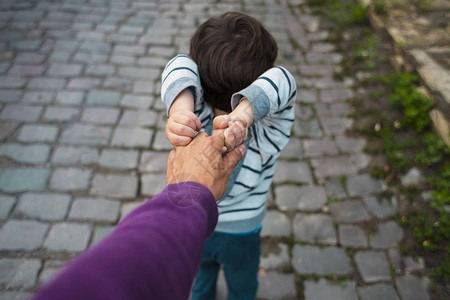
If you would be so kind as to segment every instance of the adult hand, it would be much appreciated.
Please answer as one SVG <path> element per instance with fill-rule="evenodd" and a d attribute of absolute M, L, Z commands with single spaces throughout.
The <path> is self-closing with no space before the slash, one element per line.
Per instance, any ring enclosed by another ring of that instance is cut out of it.
<path fill-rule="evenodd" d="M 226 191 L 228 181 L 234 168 L 245 154 L 247 148 L 243 144 L 222 157 L 222 149 L 224 146 L 224 130 L 216 130 L 211 136 L 201 131 L 192 141 L 189 145 L 178 147 L 170 153 L 168 160 L 166 179 L 167 184 L 189 181 L 197 182 L 207 187 L 218 201 Z"/>

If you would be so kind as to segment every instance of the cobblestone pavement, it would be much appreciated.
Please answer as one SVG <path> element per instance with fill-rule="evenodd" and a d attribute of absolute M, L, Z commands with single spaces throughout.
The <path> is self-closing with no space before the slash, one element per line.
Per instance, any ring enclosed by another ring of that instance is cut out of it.
<path fill-rule="evenodd" d="M 328 32 L 319 29 L 320 21 L 304 6 L 291 7 L 284 0 L 222 1 L 141 1 L 107 0 L 24 1 L 2 0 L 0 4 L 0 168 L 0 299 L 22 299 L 39 284 L 46 281 L 70 258 L 101 240 L 132 209 L 162 189 L 165 182 L 165 163 L 170 147 L 164 135 L 166 118 L 159 96 L 161 71 L 168 59 L 180 52 L 187 53 L 189 39 L 196 27 L 210 16 L 233 10 L 244 11 L 264 21 L 277 40 L 280 50 L 278 63 L 287 67 L 296 76 L 299 87 L 293 136 L 278 163 L 264 223 L 259 298 L 266 299 L 404 299 L 428 299 L 427 290 L 428 280 L 408 275 L 421 267 L 424 262 L 400 257 L 397 245 L 404 233 L 390 216 L 397 211 L 395 199 L 377 199 L 376 195 L 385 189 L 383 183 L 371 178 L 366 168 L 372 158 L 363 153 L 366 140 L 347 134 L 353 122 L 345 116 L 351 111 L 345 100 L 354 96 L 355 87 L 352 79 L 338 81 L 333 74 L 338 71 L 342 57 L 327 40 Z M 224 281 L 220 279 L 218 298 L 224 299 Z"/>

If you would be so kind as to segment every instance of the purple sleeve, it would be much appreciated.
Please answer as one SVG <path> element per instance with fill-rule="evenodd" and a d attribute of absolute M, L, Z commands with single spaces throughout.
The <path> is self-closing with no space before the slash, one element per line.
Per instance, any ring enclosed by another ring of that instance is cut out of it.
<path fill-rule="evenodd" d="M 218 216 L 216 201 L 210 191 L 202 185 L 194 182 L 184 182 L 184 183 L 168 185 L 160 194 L 152 198 L 136 209 L 120 222 L 112 233 L 96 246 L 86 251 L 71 262 L 48 284 L 41 289 L 32 299 L 66 299 L 112 299 L 187 299 L 200 261 L 203 245 L 206 239 L 213 231 L 216 225 Z"/>

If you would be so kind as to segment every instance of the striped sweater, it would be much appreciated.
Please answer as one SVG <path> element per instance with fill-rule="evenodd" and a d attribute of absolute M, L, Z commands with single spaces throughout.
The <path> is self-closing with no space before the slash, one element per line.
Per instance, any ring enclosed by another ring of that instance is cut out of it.
<path fill-rule="evenodd" d="M 275 169 L 275 164 L 280 152 L 289 140 L 291 128 L 294 120 L 294 112 L 296 93 L 296 83 L 294 78 L 284 67 L 275 67 L 268 70 L 259 77 L 248 87 L 232 95 L 231 102 L 233 110 L 243 98 L 248 99 L 252 105 L 254 113 L 254 123 L 249 129 L 248 138 L 246 143 L 248 150 L 244 158 L 234 171 L 228 185 L 228 190 L 222 199 L 218 202 L 219 218 L 216 231 L 231 233 L 245 233 L 253 231 L 260 226 L 266 211 L 266 199 Z M 202 129 L 211 135 L 213 121 L 215 115 L 212 107 L 202 99 L 202 87 L 196 63 L 187 55 L 178 55 L 167 63 L 162 75 L 161 97 L 167 108 L 167 112 L 180 92 L 189 87 L 194 92 L 195 104 L 194 113 L 198 116 L 202 124 Z"/>

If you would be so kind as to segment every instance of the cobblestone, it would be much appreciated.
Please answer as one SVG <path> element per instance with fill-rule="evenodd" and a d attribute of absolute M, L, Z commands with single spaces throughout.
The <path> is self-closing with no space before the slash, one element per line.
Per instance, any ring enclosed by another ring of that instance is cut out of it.
<path fill-rule="evenodd" d="M 8 137 L 15 132 L 19 125 L 19 124 L 11 122 L 1 122 L 0 125 L 0 140 L 2 140 Z"/>
<path fill-rule="evenodd" d="M 290 222 L 286 215 L 278 211 L 268 210 L 264 219 L 263 226 L 261 233 L 261 236 L 282 236 L 289 237 L 291 233 L 291 229 Z"/>
<path fill-rule="evenodd" d="M 397 203 L 396 198 L 393 197 L 392 200 L 384 199 L 386 198 L 378 199 L 376 197 L 370 196 L 371 197 L 367 197 L 363 198 L 364 203 L 370 212 L 378 218 L 381 219 L 389 217 L 397 211 Z"/>
<path fill-rule="evenodd" d="M 349 225 L 340 225 L 339 228 L 339 241 L 341 245 L 347 247 L 366 248 L 368 244 L 367 239 L 363 230 L 357 226 Z"/>
<path fill-rule="evenodd" d="M 327 215 L 319 214 L 307 215 L 301 214 L 297 214 L 293 221 L 294 235 L 298 240 L 306 242 L 324 244 L 335 245 L 337 241 L 336 235 L 332 219 Z"/>
<path fill-rule="evenodd" d="M 166 183 L 166 179 L 165 174 L 145 174 L 141 176 L 141 194 L 147 196 L 153 196 L 158 194 L 165 187 Z"/>
<path fill-rule="evenodd" d="M 2 219 L 6 219 L 9 215 L 13 208 L 16 203 L 16 199 L 14 197 L 5 195 L 0 195 L 0 220 Z"/>
<path fill-rule="evenodd" d="M 288 162 L 280 161 L 277 162 L 273 180 L 275 183 L 279 183 L 291 181 L 306 183 L 311 183 L 312 181 L 311 172 L 309 167 L 307 163 L 301 162 Z"/>
<path fill-rule="evenodd" d="M 341 284 L 336 284 L 322 278 L 318 281 L 307 280 L 304 282 L 305 300 L 323 300 L 327 299 L 340 300 L 356 300 L 355 283 L 354 281 L 344 281 L 339 283 Z"/>
<path fill-rule="evenodd" d="M 29 288 L 33 287 L 36 282 L 37 275 L 41 267 L 41 262 L 37 259 L 24 259 L 6 258 L 2 258 L 0 261 L 0 284 L 4 285 L 8 288 Z M 7 299 L 14 299 L 12 298 L 4 298 Z"/>
<path fill-rule="evenodd" d="M 370 245 L 374 248 L 381 249 L 385 249 L 397 245 L 397 243 L 401 241 L 403 237 L 403 231 L 401 227 L 397 223 L 393 221 L 387 221 L 389 222 L 378 224 L 378 231 L 370 236 Z"/>
<path fill-rule="evenodd" d="M 427 292 L 428 285 L 428 280 L 424 279 L 419 279 L 412 276 L 398 276 L 395 281 L 398 291 L 402 299 L 415 300 L 426 300 L 430 299 L 430 298 Z"/>
<path fill-rule="evenodd" d="M 257 295 L 258 299 L 263 299 L 272 300 L 281 299 L 286 297 L 290 299 L 294 299 L 296 297 L 295 278 L 293 274 L 285 274 L 274 272 L 268 272 L 263 276 L 259 276 L 259 282 L 258 293 Z"/>
<path fill-rule="evenodd" d="M 104 196 L 114 198 L 135 198 L 136 196 L 138 181 L 137 177 L 134 175 L 117 175 L 113 174 L 107 175 L 102 174 L 98 174 L 94 176 L 92 182 L 92 186 L 90 190 L 90 194 L 95 195 Z M 160 191 L 163 189 L 161 187 Z"/>
<path fill-rule="evenodd" d="M 138 128 L 117 127 L 114 133 L 111 144 L 115 146 L 130 147 L 128 148 L 139 147 L 147 147 L 150 145 L 150 141 L 152 136 L 152 131 L 148 129 Z"/>
<path fill-rule="evenodd" d="M 294 269 L 300 274 L 314 274 L 318 275 L 335 274 L 343 275 L 352 273 L 352 268 L 349 259 L 342 248 L 330 247 L 323 247 L 323 248 L 308 246 L 295 245 L 292 251 L 292 260 Z"/>
<path fill-rule="evenodd" d="M 92 232 L 91 226 L 87 224 L 67 223 L 59 223 L 52 226 L 44 243 L 44 247 L 51 251 L 62 251 L 77 252 L 82 251 L 86 249 Z"/>
<path fill-rule="evenodd" d="M 96 231 L 95 229 L 94 235 L 92 239 L 91 246 L 96 244 L 102 240 L 107 236 L 113 231 L 115 227 L 113 226 L 97 226 Z"/>
<path fill-rule="evenodd" d="M 333 217 L 333 219 L 337 222 L 349 223 L 365 221 L 369 220 L 369 216 L 361 201 L 359 200 L 346 200 L 344 201 L 334 202 L 330 204 L 331 213 Z"/>
<path fill-rule="evenodd" d="M 49 125 L 23 125 L 19 132 L 17 140 L 25 142 L 51 142 L 55 141 L 58 135 L 59 130 L 57 126 Z"/>
<path fill-rule="evenodd" d="M 33 91 L 31 92 L 26 92 L 22 100 L 22 103 L 29 103 L 44 104 L 48 104 L 52 102 L 54 98 L 54 92 L 44 91 Z"/>
<path fill-rule="evenodd" d="M 314 168 L 314 172 L 316 176 L 320 178 L 324 178 L 345 175 L 349 175 L 354 174 L 358 171 L 357 169 L 349 157 L 345 156 L 341 156 L 337 157 L 325 157 L 311 160 L 311 163 Z"/>
<path fill-rule="evenodd" d="M 361 300 L 376 300 L 380 299 L 391 300 L 397 300 L 399 299 L 392 285 L 385 283 L 379 283 L 375 284 L 362 287 L 358 287 L 358 293 L 360 296 Z"/>
<path fill-rule="evenodd" d="M 338 151 L 336 146 L 333 141 L 328 139 L 318 140 L 312 140 L 306 139 L 302 141 L 304 146 L 305 151 L 305 155 L 309 157 L 314 157 L 328 155 L 334 155 L 338 154 Z"/>
<path fill-rule="evenodd" d="M 84 98 L 84 93 L 79 91 L 62 91 L 57 94 L 55 102 L 58 104 L 65 105 L 80 105 L 82 102 Z"/>
<path fill-rule="evenodd" d="M 38 121 L 43 110 L 43 107 L 39 106 L 12 105 L 7 105 L 3 110 L 0 115 L 0 120 L 30 122 Z"/>
<path fill-rule="evenodd" d="M 44 240 L 46 234 L 50 226 L 48 224 L 40 222 L 28 220 L 18 220 L 10 219 L 4 224 L 0 230 L 0 250 L 32 250 L 37 249 L 41 247 Z"/>
<path fill-rule="evenodd" d="M 4 144 L 0 145 L 0 156 L 4 156 L 16 161 L 26 163 L 43 163 L 47 161 L 49 157 L 51 148 L 49 146 L 41 144 L 29 145 L 24 145 L 12 143 Z"/>
<path fill-rule="evenodd" d="M 70 213 L 68 219 L 71 220 L 85 220 L 113 222 L 117 220 L 120 207 L 120 203 L 114 200 L 103 199 L 85 198 L 78 198 L 73 201 Z"/>
<path fill-rule="evenodd" d="M 169 154 L 169 152 L 160 152 L 150 151 L 146 151 L 142 153 L 141 158 L 139 164 L 139 170 L 142 172 L 165 172 L 167 168 L 167 161 Z"/>
<path fill-rule="evenodd" d="M 314 211 L 320 209 L 327 201 L 325 192 L 323 188 L 318 186 L 305 186 L 299 187 L 291 185 L 286 185 L 284 186 L 278 186 L 275 190 L 276 197 L 276 201 L 278 205 L 281 210 L 285 210 L 298 209 L 304 211 Z"/>
<path fill-rule="evenodd" d="M 290 259 L 289 255 L 288 246 L 279 242 L 275 247 L 271 245 L 267 247 L 272 251 L 266 251 L 265 242 L 268 240 L 263 240 L 262 245 L 262 251 L 260 264 L 260 268 L 265 269 L 287 268 L 290 267 Z"/>
<path fill-rule="evenodd" d="M 99 154 L 98 150 L 94 148 L 82 147 L 60 146 L 55 148 L 51 161 L 56 164 L 67 165 L 89 164 L 96 163 L 99 159 Z"/>
<path fill-rule="evenodd" d="M 51 169 L 41 168 L 4 168 L 0 176 L 0 190 L 8 192 L 38 191 L 44 190 L 51 172 Z"/>
<path fill-rule="evenodd" d="M 382 252 L 372 251 L 360 251 L 355 254 L 355 258 L 356 264 L 361 275 L 364 281 L 369 283 L 378 281 L 387 280 L 391 280 L 389 266 L 386 255 Z"/>
<path fill-rule="evenodd" d="M 32 218 L 37 218 L 43 220 L 63 220 L 68 212 L 69 206 L 71 199 L 70 195 L 65 194 L 43 193 L 25 193 L 20 196 L 18 203 L 14 211 L 15 214 L 20 214 Z"/>
<path fill-rule="evenodd" d="M 148 126 L 150 127 L 155 126 L 156 117 L 156 113 L 152 111 L 138 111 L 126 110 L 123 114 L 120 121 L 119 125 L 130 126 Z"/>
<path fill-rule="evenodd" d="M 79 124 L 75 124 L 66 128 L 63 132 L 60 139 L 62 143 L 71 144 L 81 144 L 94 145 L 104 145 L 108 143 L 110 136 L 112 131 L 110 127 Z"/>
<path fill-rule="evenodd" d="M 82 118 L 82 122 L 86 123 L 105 124 L 105 125 L 110 124 L 115 124 L 117 121 L 119 117 L 120 112 L 118 109 L 114 108 L 103 108 L 98 107 L 94 108 L 87 108 L 83 111 Z"/>
<path fill-rule="evenodd" d="M 357 196 L 364 195 L 372 193 L 377 193 L 382 192 L 386 188 L 382 181 L 371 178 L 369 174 L 363 174 L 361 175 L 355 175 L 348 178 L 347 182 L 347 190 L 350 196 Z"/>
<path fill-rule="evenodd" d="M 106 105 L 115 106 L 119 104 L 121 99 L 121 93 L 115 91 L 101 90 L 93 90 L 89 92 L 89 93 L 86 100 L 86 104 L 91 105 Z"/>
<path fill-rule="evenodd" d="M 50 186 L 53 190 L 62 191 L 70 191 L 83 190 L 87 189 L 89 185 L 89 181 L 92 175 L 92 171 L 84 169 L 76 168 L 69 168 L 65 169 L 57 169 L 54 171 L 50 180 Z"/>

